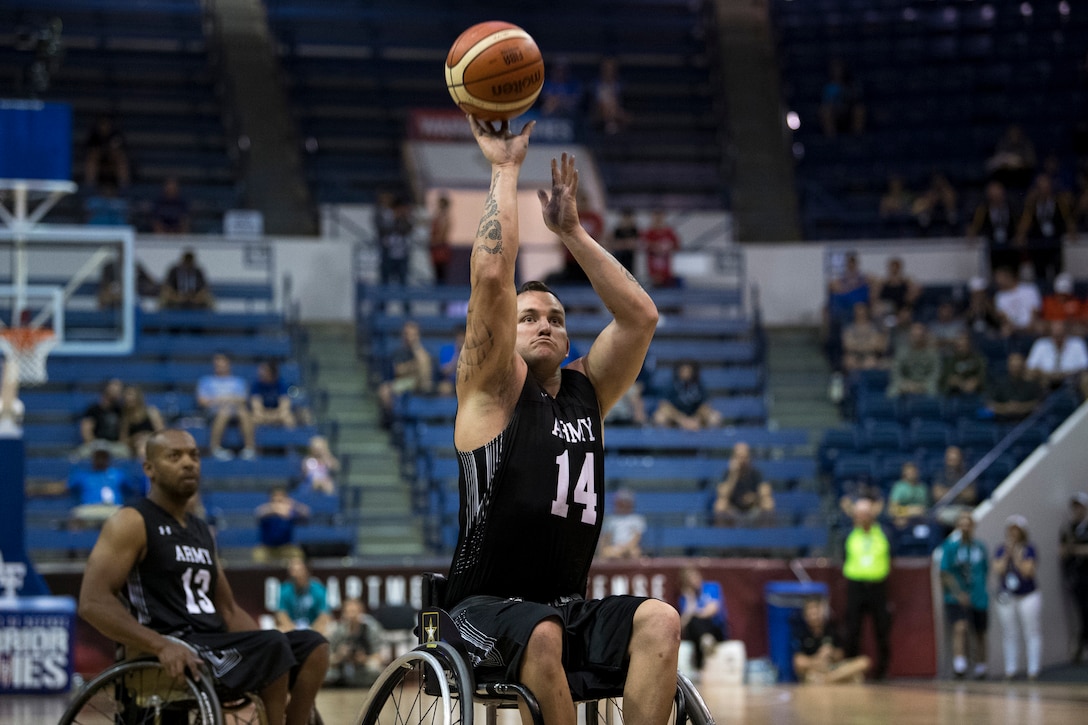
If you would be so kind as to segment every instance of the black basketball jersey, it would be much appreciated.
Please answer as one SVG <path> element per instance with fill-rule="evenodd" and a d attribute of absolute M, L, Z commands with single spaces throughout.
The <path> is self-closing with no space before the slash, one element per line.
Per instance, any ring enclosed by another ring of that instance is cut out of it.
<path fill-rule="evenodd" d="M 480 594 L 517 598 L 546 603 L 586 594 L 588 574 L 600 533 L 604 508 L 603 445 L 600 411 L 596 393 L 585 374 L 564 368 L 558 397 L 551 398 L 529 374 L 508 426 L 493 440 L 472 452 L 459 452 L 460 533 L 450 572 L 445 605 L 449 607 L 467 597 Z"/>
<path fill-rule="evenodd" d="M 146 534 L 146 556 L 130 572 L 125 588 L 125 595 L 131 610 L 140 623 L 162 634 L 197 632 L 224 632 L 225 624 L 215 605 L 218 571 L 215 555 L 215 541 L 206 523 L 189 512 L 184 527 L 170 514 L 147 498 L 138 500 L 130 506 L 143 515 Z"/>

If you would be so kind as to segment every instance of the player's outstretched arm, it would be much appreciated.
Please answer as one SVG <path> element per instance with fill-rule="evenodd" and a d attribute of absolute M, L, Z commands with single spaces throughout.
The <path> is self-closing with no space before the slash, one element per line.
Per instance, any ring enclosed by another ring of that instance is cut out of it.
<path fill-rule="evenodd" d="M 164 636 L 139 623 L 120 601 L 119 595 L 130 572 L 143 555 L 146 545 L 146 535 L 143 517 L 135 509 L 124 508 L 117 512 L 106 522 L 88 559 L 80 589 L 78 614 L 105 636 L 125 646 L 129 653 L 151 653 L 156 655 L 168 673 L 173 676 L 181 676 L 186 670 L 199 679 L 200 658 L 188 647 Z"/>
<path fill-rule="evenodd" d="M 600 334 L 585 357 L 571 364 L 572 368 L 582 370 L 594 385 L 603 414 L 607 413 L 633 383 L 641 368 L 657 325 L 658 313 L 654 302 L 637 281 L 614 257 L 586 232 L 579 222 L 576 202 L 578 179 L 574 156 L 564 153 L 559 160 L 552 159 L 552 188 L 550 194 L 543 190 L 538 191 L 545 223 L 571 252 L 614 319 Z"/>
<path fill-rule="evenodd" d="M 237 604 L 221 563 L 217 562 L 218 574 L 215 599 L 214 603 L 217 610 L 223 618 L 227 631 L 233 632 L 246 631 L 255 631 L 261 629 L 251 615 L 239 606 Z"/>

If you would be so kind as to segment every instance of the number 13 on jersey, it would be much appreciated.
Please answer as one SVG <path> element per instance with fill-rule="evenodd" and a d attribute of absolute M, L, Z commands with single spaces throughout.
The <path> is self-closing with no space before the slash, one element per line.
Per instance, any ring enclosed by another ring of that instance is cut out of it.
<path fill-rule="evenodd" d="M 568 499 L 573 486 L 573 501 L 584 506 L 581 517 L 582 523 L 592 525 L 597 522 L 597 496 L 594 477 L 594 453 L 590 452 L 586 454 L 576 480 L 572 480 L 570 468 L 569 451 L 565 451 L 556 458 L 557 469 L 556 498 L 551 503 L 551 513 L 562 518 L 567 518 L 569 511 Z"/>

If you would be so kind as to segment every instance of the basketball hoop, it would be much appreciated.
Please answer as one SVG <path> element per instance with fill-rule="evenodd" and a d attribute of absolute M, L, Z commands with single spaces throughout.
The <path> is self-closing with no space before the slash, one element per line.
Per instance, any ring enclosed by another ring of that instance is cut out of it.
<path fill-rule="evenodd" d="M 17 369 L 19 382 L 24 385 L 38 385 L 47 381 L 46 360 L 50 351 L 58 342 L 53 330 L 45 328 L 17 327 L 9 327 L 0 330 L 0 348 L 9 364 L 14 364 Z"/>

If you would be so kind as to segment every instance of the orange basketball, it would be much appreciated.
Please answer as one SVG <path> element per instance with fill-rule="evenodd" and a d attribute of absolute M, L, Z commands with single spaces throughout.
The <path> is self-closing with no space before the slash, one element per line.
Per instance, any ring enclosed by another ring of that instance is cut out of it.
<path fill-rule="evenodd" d="M 540 51 L 532 37 L 517 25 L 499 21 L 488 21 L 473 26 L 462 33 L 452 45 L 445 63 L 446 84 L 451 96 L 461 109 L 483 120 L 508 120 L 528 110 L 539 96 L 544 81 L 544 65 Z"/>

